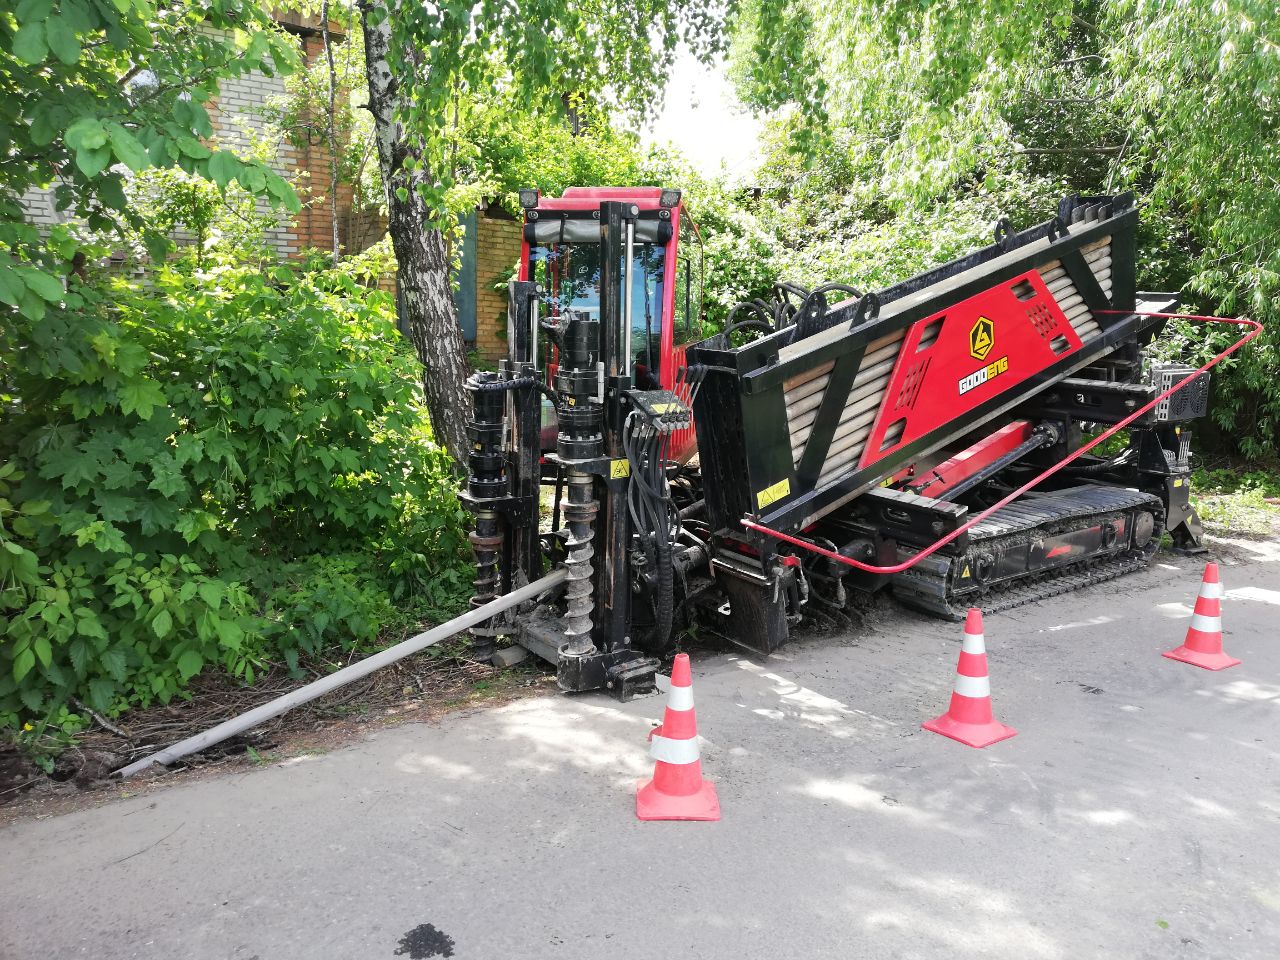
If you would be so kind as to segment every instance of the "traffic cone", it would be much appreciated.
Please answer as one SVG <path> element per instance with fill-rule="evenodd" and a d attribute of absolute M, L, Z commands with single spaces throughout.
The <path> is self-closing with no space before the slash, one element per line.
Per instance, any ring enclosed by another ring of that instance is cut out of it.
<path fill-rule="evenodd" d="M 922 724 L 925 729 L 938 733 L 970 746 L 980 748 L 1014 736 L 1017 731 L 994 720 L 991 700 L 981 610 L 970 608 L 967 615 L 964 636 L 957 669 L 957 674 L 949 709 L 945 714 Z"/>
<path fill-rule="evenodd" d="M 1174 650 L 1163 653 L 1164 657 L 1192 664 L 1202 668 L 1215 671 L 1238 665 L 1241 661 L 1225 654 L 1222 649 L 1221 606 L 1222 591 L 1217 564 L 1209 561 L 1205 568 L 1201 587 L 1195 604 L 1193 616 L 1183 645 Z"/>
<path fill-rule="evenodd" d="M 672 670 L 671 685 L 662 725 L 650 732 L 650 752 L 656 762 L 652 780 L 639 784 L 636 797 L 636 813 L 640 820 L 681 820 L 718 821 L 721 817 L 715 785 L 703 779 L 702 775 L 692 691 L 690 661 L 686 653 L 676 655 Z"/>

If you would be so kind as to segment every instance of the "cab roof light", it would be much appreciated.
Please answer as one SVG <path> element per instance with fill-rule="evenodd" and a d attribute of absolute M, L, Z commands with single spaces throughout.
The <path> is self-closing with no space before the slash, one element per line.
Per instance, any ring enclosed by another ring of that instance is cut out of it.
<path fill-rule="evenodd" d="M 666 208 L 674 208 L 680 204 L 682 195 L 682 191 L 678 189 L 662 189 L 659 201 L 661 207 Z"/>
<path fill-rule="evenodd" d="M 519 190 L 519 199 L 521 208 L 528 210 L 536 208 L 539 202 L 540 192 L 537 188 L 531 189 L 523 189 Z"/>

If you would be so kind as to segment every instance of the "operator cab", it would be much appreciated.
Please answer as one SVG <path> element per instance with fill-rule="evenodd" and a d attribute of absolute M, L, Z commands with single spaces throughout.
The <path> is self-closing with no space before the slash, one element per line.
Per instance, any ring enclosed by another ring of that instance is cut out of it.
<path fill-rule="evenodd" d="M 703 275 L 704 261 L 701 237 L 682 201 L 680 190 L 649 188 L 568 188 L 560 198 L 541 197 L 535 190 L 520 191 L 525 214 L 519 279 L 540 284 L 545 319 L 558 324 L 570 311 L 599 320 L 601 305 L 601 203 L 612 201 L 630 203 L 640 210 L 634 224 L 631 262 L 620 264 L 630 289 L 631 315 L 629 374 L 635 387 L 644 390 L 666 389 L 680 393 L 687 345 L 702 339 Z M 691 427 L 673 437 L 673 452 L 677 459 L 687 459 L 697 449 Z M 543 413 L 544 445 L 555 436 L 555 408 L 546 401 Z M 552 353 L 548 366 L 553 370 L 557 359 Z"/>

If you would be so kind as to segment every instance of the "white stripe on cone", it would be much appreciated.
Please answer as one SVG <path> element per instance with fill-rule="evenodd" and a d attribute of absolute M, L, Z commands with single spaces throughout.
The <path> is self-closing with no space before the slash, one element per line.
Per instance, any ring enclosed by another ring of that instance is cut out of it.
<path fill-rule="evenodd" d="M 975 677 L 957 674 L 954 687 L 954 692 L 962 696 L 973 698 L 990 697 L 989 676 Z"/>
<path fill-rule="evenodd" d="M 1201 588 L 1199 595 L 1204 598 L 1211 599 L 1221 599 L 1223 596 L 1222 583 L 1203 582 Z"/>
<path fill-rule="evenodd" d="M 694 705 L 692 686 L 670 686 L 667 705 L 670 710 L 684 711 L 693 709 Z"/>
<path fill-rule="evenodd" d="M 962 651 L 971 654 L 981 654 L 985 653 L 985 645 L 984 634 L 980 633 L 976 634 L 971 634 L 967 632 L 963 634 L 962 645 Z"/>
<path fill-rule="evenodd" d="M 688 739 L 672 739 L 655 734 L 651 737 L 650 752 L 652 757 L 656 760 L 673 764 L 686 764 L 695 762 L 700 759 L 699 749 L 696 737 Z"/>
<path fill-rule="evenodd" d="M 1220 632 L 1222 628 L 1220 616 L 1207 616 L 1199 614 L 1193 614 L 1190 627 L 1192 629 L 1207 633 Z"/>

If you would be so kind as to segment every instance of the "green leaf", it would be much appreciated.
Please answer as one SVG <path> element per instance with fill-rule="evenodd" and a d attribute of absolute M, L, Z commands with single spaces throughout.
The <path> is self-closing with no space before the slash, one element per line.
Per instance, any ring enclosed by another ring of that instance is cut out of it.
<path fill-rule="evenodd" d="M 90 8 L 90 0 L 63 0 L 60 7 L 60 12 L 74 31 L 82 34 L 93 30 L 97 23 L 97 16 Z M 44 4 L 48 0 L 35 0 Z"/>
<path fill-rule="evenodd" d="M 106 128 L 107 134 L 114 152 L 117 158 L 135 172 L 139 172 L 150 166 L 150 162 L 147 152 L 130 131 L 117 123 L 109 123 Z"/>
<path fill-rule="evenodd" d="M 45 302 L 28 289 L 24 289 L 20 302 L 19 310 L 22 316 L 33 322 L 37 322 L 44 318 L 46 311 Z"/>
<path fill-rule="evenodd" d="M 152 622 L 151 626 L 153 631 L 158 639 L 162 639 L 170 633 L 172 628 L 172 617 L 168 610 L 161 610 L 156 616 Z"/>
<path fill-rule="evenodd" d="M 87 178 L 94 178 L 111 163 L 112 151 L 107 145 L 94 149 L 80 150 L 76 151 L 76 165 Z"/>
<path fill-rule="evenodd" d="M 128 676 L 129 668 L 129 661 L 124 652 L 118 645 L 101 653 L 97 659 L 101 667 L 115 680 L 123 684 L 124 678 Z"/>
<path fill-rule="evenodd" d="M 177 667 L 182 680 L 186 682 L 201 671 L 204 665 L 203 657 L 194 650 L 186 650 L 177 658 Z"/>
<path fill-rule="evenodd" d="M 83 636 L 106 640 L 108 636 L 96 614 L 86 610 L 79 610 L 77 614 L 76 626 L 78 633 Z M 87 615 L 79 616 L 80 612 Z"/>
<path fill-rule="evenodd" d="M 221 605 L 224 593 L 224 589 L 222 585 L 213 581 L 206 581 L 199 584 L 198 589 L 198 593 L 202 600 L 212 609 L 217 610 Z"/>
<path fill-rule="evenodd" d="M 123 189 L 121 178 L 117 176 L 109 176 L 101 181 L 98 187 L 98 198 L 109 208 L 122 211 L 128 207 L 128 201 Z"/>
<path fill-rule="evenodd" d="M 12 669 L 13 677 L 16 682 L 21 682 L 34 666 L 36 661 L 36 656 L 33 650 L 28 648 L 19 653 L 14 660 Z"/>
<path fill-rule="evenodd" d="M 52 16 L 45 23 L 46 35 L 48 46 L 63 64 L 69 66 L 74 65 L 79 59 L 81 55 L 81 45 L 67 18 L 60 16 Z"/>
<path fill-rule="evenodd" d="M 21 277 L 27 288 L 48 303 L 60 303 L 66 294 L 61 281 L 50 274 L 34 269 L 28 268 L 21 270 Z"/>
<path fill-rule="evenodd" d="M 0 301 L 10 306 L 17 306 L 20 301 L 20 297 L 25 288 L 17 273 L 6 264 L 0 264 Z"/>
<path fill-rule="evenodd" d="M 98 677 L 89 681 L 89 694 L 88 699 L 90 704 L 100 711 L 106 711 L 110 709 L 116 690 L 116 683 L 110 679 Z"/>
<path fill-rule="evenodd" d="M 267 184 L 267 174 L 259 165 L 245 165 L 238 175 L 239 181 L 246 189 L 255 194 L 263 192 Z"/>
<path fill-rule="evenodd" d="M 218 151 L 209 159 L 208 168 L 208 176 L 220 187 L 225 188 L 230 181 L 236 178 L 241 166 L 240 162 L 234 154 L 228 151 Z"/>
<path fill-rule="evenodd" d="M 226 648 L 235 651 L 239 650 L 244 636 L 243 631 L 236 623 L 230 620 L 219 620 L 216 625 L 221 645 Z"/>
<path fill-rule="evenodd" d="M 34 65 L 42 63 L 48 54 L 45 25 L 43 21 L 32 21 L 21 26 L 12 39 L 11 52 L 19 60 L 29 65 Z"/>
<path fill-rule="evenodd" d="M 207 147 L 194 138 L 188 137 L 179 137 L 176 141 L 178 147 L 182 153 L 191 158 L 199 160 L 208 158 L 212 155 L 212 151 Z"/>
<path fill-rule="evenodd" d="M 124 414 L 135 413 L 143 420 L 149 420 L 155 408 L 166 404 L 166 398 L 159 384 L 147 378 L 139 377 L 125 383 L 118 391 L 121 410 Z"/>
<path fill-rule="evenodd" d="M 52 11 L 53 4 L 52 0 L 21 0 L 17 5 L 15 14 L 19 23 L 24 24 L 33 21 L 44 21 Z"/>
<path fill-rule="evenodd" d="M 265 177 L 265 186 L 268 193 L 282 204 L 290 213 L 297 214 L 301 209 L 301 202 L 295 190 L 288 182 L 278 175 L 268 171 Z"/>
<path fill-rule="evenodd" d="M 72 666 L 77 676 L 81 678 L 85 676 L 89 655 L 89 646 L 83 639 L 77 638 L 70 643 L 68 650 Z"/>
<path fill-rule="evenodd" d="M 96 117 L 81 117 L 69 126 L 64 136 L 64 140 L 68 147 L 77 151 L 84 149 L 96 149 L 103 146 L 107 143 L 107 133 L 100 119 Z"/>
<path fill-rule="evenodd" d="M 173 246 L 172 241 L 164 235 L 154 231 L 149 231 L 144 238 L 144 245 L 151 260 L 158 263 L 165 260 Z"/>
<path fill-rule="evenodd" d="M 43 708 L 44 702 L 44 698 L 40 690 L 34 687 L 26 687 L 21 690 L 19 695 L 24 705 L 33 712 L 39 712 Z M 52 767 L 47 769 L 47 772 L 52 772 Z"/>
<path fill-rule="evenodd" d="M 50 641 L 47 636 L 42 635 L 37 637 L 32 645 L 37 657 L 44 666 L 48 667 L 52 660 L 52 650 Z"/>

